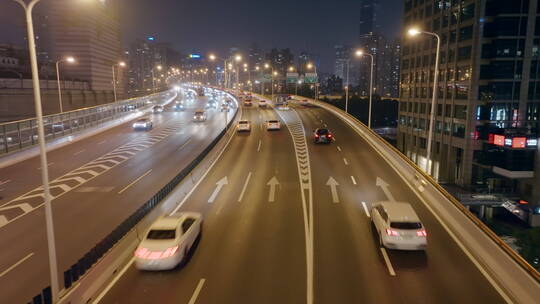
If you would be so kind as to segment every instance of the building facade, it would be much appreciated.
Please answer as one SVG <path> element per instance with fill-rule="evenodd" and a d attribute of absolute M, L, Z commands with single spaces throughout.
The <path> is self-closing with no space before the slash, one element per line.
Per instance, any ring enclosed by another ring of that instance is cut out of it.
<path fill-rule="evenodd" d="M 115 1 L 76 1 L 52 0 L 49 18 L 51 43 L 51 59 L 55 61 L 66 56 L 75 56 L 77 64 L 63 66 L 63 74 L 73 79 L 88 81 L 91 90 L 100 91 L 113 91 L 112 74 L 113 66 L 126 58 L 122 52 L 118 15 L 118 11 L 115 6 Z M 117 67 L 116 74 L 118 95 L 123 96 L 124 76 L 127 72 L 123 69 Z"/>
<path fill-rule="evenodd" d="M 511 194 L 524 200 L 540 202 L 539 166 L 537 145 L 540 114 L 540 27 L 538 0 L 514 0 L 417 1 L 405 0 L 404 28 L 417 27 L 424 31 L 436 33 L 441 39 L 440 64 L 439 71 L 434 71 L 436 39 L 426 35 L 404 38 L 401 59 L 401 74 L 398 140 L 398 148 L 421 167 L 428 165 L 434 177 L 441 182 L 452 183 L 467 187 Z M 426 152 L 434 72 L 439 72 L 434 128 L 434 137 L 431 162 L 426 161 Z"/>

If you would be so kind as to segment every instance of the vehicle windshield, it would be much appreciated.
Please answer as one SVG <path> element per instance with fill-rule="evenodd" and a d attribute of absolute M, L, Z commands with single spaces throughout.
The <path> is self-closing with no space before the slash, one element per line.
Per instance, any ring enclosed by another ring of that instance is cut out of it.
<path fill-rule="evenodd" d="M 150 230 L 147 236 L 147 239 L 160 240 L 170 239 L 174 239 L 176 234 L 174 229 L 166 229 L 168 230 L 162 229 L 152 229 L 154 230 Z"/>
<path fill-rule="evenodd" d="M 422 228 L 422 224 L 418 222 L 391 222 L 390 225 L 391 229 L 392 228 L 403 230 L 415 230 L 420 229 Z"/>
<path fill-rule="evenodd" d="M 240 121 L 239 124 L 248 124 L 248 122 L 246 121 Z"/>
<path fill-rule="evenodd" d="M 324 135 L 329 133 L 330 132 L 326 129 L 320 129 L 316 132 L 319 134 L 320 134 Z"/>
<path fill-rule="evenodd" d="M 276 120 L 270 120 L 269 123 L 278 123 L 278 121 Z"/>
<path fill-rule="evenodd" d="M 138 120 L 137 121 L 137 122 L 141 122 L 142 123 L 147 122 L 147 119 L 140 119 Z"/>

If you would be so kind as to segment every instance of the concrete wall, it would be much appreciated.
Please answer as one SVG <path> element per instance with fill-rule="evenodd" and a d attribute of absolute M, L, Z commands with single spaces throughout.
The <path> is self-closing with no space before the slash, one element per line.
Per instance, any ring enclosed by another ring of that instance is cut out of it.
<path fill-rule="evenodd" d="M 24 89 L 5 89 L 0 91 L 0 122 L 17 120 L 35 117 L 34 102 L 33 94 L 32 90 Z M 63 111 L 68 111 L 113 102 L 113 91 L 96 91 L 64 90 L 62 94 Z M 42 103 L 44 115 L 54 114 L 59 112 L 59 106 L 58 91 L 54 90 L 42 90 Z"/>

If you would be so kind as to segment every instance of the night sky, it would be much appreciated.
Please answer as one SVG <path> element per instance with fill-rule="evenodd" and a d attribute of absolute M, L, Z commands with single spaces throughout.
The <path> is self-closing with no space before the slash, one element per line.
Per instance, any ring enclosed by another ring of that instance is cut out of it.
<path fill-rule="evenodd" d="M 273 47 L 290 48 L 297 53 L 301 50 L 307 50 L 321 56 L 322 70 L 331 72 L 334 58 L 333 47 L 337 44 L 357 45 L 358 27 L 360 4 L 358 0 L 221 0 L 117 0 L 126 3 L 125 8 L 121 13 L 123 33 L 126 44 L 138 37 L 142 38 L 153 34 L 159 41 L 170 42 L 180 51 L 205 53 L 216 52 L 223 54 L 230 47 L 248 48 L 253 42 L 266 49 Z M 19 43 L 20 32 L 24 31 L 22 10 L 9 0 L 0 0 L 0 43 L 5 42 Z M 402 0 L 380 0 L 382 13 L 378 17 L 382 33 L 392 38 L 400 34 L 402 7 Z M 38 5 L 45 7 L 46 0 Z"/>

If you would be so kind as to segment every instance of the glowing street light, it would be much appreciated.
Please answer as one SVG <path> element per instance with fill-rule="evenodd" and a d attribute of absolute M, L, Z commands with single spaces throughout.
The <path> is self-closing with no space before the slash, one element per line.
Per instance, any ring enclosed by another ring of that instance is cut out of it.
<path fill-rule="evenodd" d="M 120 62 L 112 65 L 112 69 L 113 87 L 114 100 L 115 102 L 117 101 L 116 86 L 115 67 L 125 67 L 126 65 L 126 63 L 122 61 Z"/>
<path fill-rule="evenodd" d="M 56 61 L 56 62 L 57 84 L 59 97 L 59 105 L 60 113 L 63 113 L 62 94 L 61 92 L 60 79 L 59 64 L 63 62 L 66 62 L 72 64 L 76 62 L 75 58 L 71 56 L 66 57 L 66 58 Z"/>
<path fill-rule="evenodd" d="M 371 128 L 372 114 L 372 104 L 373 84 L 373 74 L 374 62 L 374 58 L 373 54 L 365 53 L 361 50 L 356 51 L 356 53 L 357 57 L 361 57 L 365 55 L 370 57 L 371 61 L 370 78 L 369 99 L 368 120 L 368 128 Z"/>
<path fill-rule="evenodd" d="M 438 88 L 438 76 L 439 64 L 440 48 L 441 39 L 439 35 L 433 32 L 422 31 L 416 28 L 412 28 L 408 30 L 409 36 L 413 37 L 422 34 L 428 35 L 436 38 L 437 42 L 436 54 L 434 72 L 432 99 L 431 105 L 430 116 L 430 120 L 428 133 L 426 157 L 426 161 L 424 169 L 428 174 L 431 174 L 431 152 L 433 137 L 433 131 L 435 119 L 435 113 L 436 103 Z"/>

